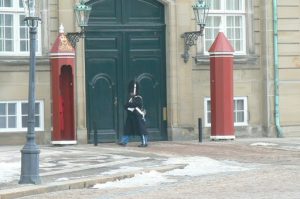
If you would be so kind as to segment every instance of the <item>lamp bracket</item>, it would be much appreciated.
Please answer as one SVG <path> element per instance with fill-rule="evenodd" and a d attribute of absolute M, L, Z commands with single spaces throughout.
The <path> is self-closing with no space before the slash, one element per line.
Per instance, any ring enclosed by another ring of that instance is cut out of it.
<path fill-rule="evenodd" d="M 182 58 L 183 58 L 185 63 L 187 63 L 188 60 L 190 56 L 188 50 L 189 52 L 190 47 L 194 45 L 196 45 L 196 43 L 198 39 L 199 36 L 203 36 L 203 31 L 202 29 L 199 31 L 187 32 L 183 33 L 181 37 L 184 38 L 184 53 L 182 54 Z"/>
<path fill-rule="evenodd" d="M 68 40 L 71 44 L 73 48 L 76 48 L 76 43 L 80 41 L 79 40 L 80 38 L 84 38 L 84 31 L 80 31 L 82 32 L 71 32 L 66 34 L 66 36 Z"/>
<path fill-rule="evenodd" d="M 38 22 L 42 21 L 41 20 L 41 18 L 37 17 L 25 17 L 24 21 L 25 21 L 27 26 L 30 28 L 36 28 L 38 26 Z"/>

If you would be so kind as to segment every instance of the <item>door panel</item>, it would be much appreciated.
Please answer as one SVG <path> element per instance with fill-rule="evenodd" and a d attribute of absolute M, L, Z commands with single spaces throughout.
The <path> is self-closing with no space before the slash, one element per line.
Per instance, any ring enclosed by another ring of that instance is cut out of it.
<path fill-rule="evenodd" d="M 159 97 L 155 97 L 160 95 L 159 94 L 159 85 L 158 83 L 151 74 L 147 73 L 143 73 L 137 78 L 140 83 L 141 87 L 141 96 L 143 96 L 144 102 L 144 106 L 147 112 L 146 118 L 147 120 L 147 127 L 150 133 L 151 137 L 159 137 L 160 127 L 160 122 L 161 118 L 160 111 L 161 110 Z M 152 134 L 155 133 L 156 135 Z"/>
<path fill-rule="evenodd" d="M 147 23 L 147 22 L 154 23 L 158 23 L 162 22 L 162 19 L 164 19 L 164 10 L 160 3 L 158 1 L 148 0 L 139 0 L 135 1 L 129 0 L 122 0 L 126 2 L 124 7 L 127 12 L 124 12 L 127 14 L 123 17 L 130 23 L 140 23 L 138 22 Z"/>
<path fill-rule="evenodd" d="M 85 41 L 86 55 L 87 106 L 87 111 L 88 135 L 90 143 L 94 142 L 94 133 L 93 129 L 96 129 L 98 137 L 96 142 L 115 142 L 123 133 L 124 124 L 126 119 L 126 112 L 123 106 L 128 99 L 128 84 L 132 79 L 136 79 L 140 82 L 141 94 L 144 100 L 144 104 L 147 111 L 147 127 L 150 133 L 150 140 L 165 140 L 167 136 L 166 127 L 166 122 L 162 116 L 164 107 L 166 107 L 165 60 L 165 39 L 164 8 L 162 4 L 155 0 L 95 0 L 87 2 L 93 7 L 90 17 L 89 25 L 86 29 L 86 37 Z"/>
<path fill-rule="evenodd" d="M 88 127 L 89 141 L 94 143 L 94 133 L 97 132 L 97 142 L 108 142 L 117 139 L 118 125 L 118 113 L 119 105 L 117 102 L 118 98 L 117 77 L 118 79 L 117 72 L 119 68 L 122 68 L 120 57 L 121 51 L 120 47 L 121 39 L 121 33 L 109 33 L 91 33 L 87 39 L 87 44 L 90 48 L 86 50 L 86 58 L 87 70 L 86 72 L 88 81 L 87 86 L 88 98 L 87 102 L 89 102 L 87 119 Z"/>
<path fill-rule="evenodd" d="M 116 116 L 117 110 L 114 103 L 116 96 L 115 88 L 115 84 L 111 78 L 106 74 L 101 73 L 96 75 L 93 80 L 92 95 L 92 100 L 94 100 L 93 106 L 90 112 L 91 112 L 92 116 L 96 123 L 95 124 L 97 135 L 98 142 L 105 142 L 116 139 L 118 127 L 117 126 Z M 99 101 L 100 103 L 96 102 Z"/>
<path fill-rule="evenodd" d="M 111 24 L 116 23 L 121 23 L 122 18 L 121 13 L 122 15 L 122 7 L 120 3 L 120 0 L 104 0 L 92 1 L 90 0 L 90 1 L 86 3 L 92 6 L 92 10 L 90 14 L 89 25 L 90 26 L 92 26 L 101 23 L 107 23 Z"/>
<path fill-rule="evenodd" d="M 130 23 L 130 24 L 134 25 L 134 23 L 140 23 L 139 26 L 146 26 L 150 24 L 155 25 L 160 24 L 164 24 L 164 6 L 156 0 L 91 0 L 86 3 L 93 7 L 89 19 L 89 26 L 86 28 L 90 28 L 92 26 L 102 26 L 106 24 L 113 25 L 111 24 L 117 25 Z"/>
<path fill-rule="evenodd" d="M 155 140 L 160 140 L 164 139 L 164 135 L 162 132 L 164 128 L 164 125 L 162 121 L 162 110 L 165 105 L 165 103 L 161 101 L 165 99 L 163 96 L 165 95 L 164 88 L 164 81 L 162 77 L 165 73 L 165 71 L 162 59 L 164 57 L 162 51 L 162 47 L 163 41 L 162 32 L 154 31 L 145 31 L 141 32 L 130 32 L 126 34 L 126 39 L 128 43 L 128 48 L 126 52 L 128 52 L 128 61 L 126 65 L 127 67 L 127 75 L 128 81 L 136 77 L 140 84 L 141 94 L 144 100 L 144 105 L 148 114 L 146 116 L 148 132 L 149 130 L 150 139 Z"/>

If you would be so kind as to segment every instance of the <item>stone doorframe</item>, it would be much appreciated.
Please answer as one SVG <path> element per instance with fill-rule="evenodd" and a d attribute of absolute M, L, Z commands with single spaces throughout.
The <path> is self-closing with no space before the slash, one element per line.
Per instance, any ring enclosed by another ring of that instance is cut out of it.
<path fill-rule="evenodd" d="M 167 102 L 168 140 L 175 140 L 194 139 L 194 122 L 192 86 L 192 64 L 195 64 L 191 59 L 186 65 L 182 60 L 181 55 L 183 51 L 183 41 L 180 36 L 184 32 L 190 30 L 195 30 L 196 26 L 194 24 L 191 7 L 193 0 L 156 0 L 165 5 L 166 40 L 166 68 Z M 85 70 L 84 41 L 82 39 L 77 43 L 76 52 L 75 83 L 76 131 L 79 144 L 80 143 L 87 143 L 86 112 Z M 59 10 L 58 12 L 59 24 L 65 25 L 65 32 L 70 32 L 79 31 L 75 20 L 73 10 L 74 0 L 67 0 L 63 1 L 58 1 Z M 73 21 L 69 22 L 71 18 Z"/>
<path fill-rule="evenodd" d="M 167 101 L 167 118 L 168 140 L 173 140 L 173 128 L 178 126 L 177 107 L 178 102 L 177 95 L 178 97 L 177 83 L 178 85 L 177 78 L 177 51 L 176 47 L 178 38 L 176 32 L 176 4 L 174 0 L 157 0 L 164 5 L 165 9 L 166 37 L 166 83 L 167 87 L 166 91 Z"/>
<path fill-rule="evenodd" d="M 195 63 L 191 58 L 188 63 L 184 63 L 181 57 L 184 48 L 183 41 L 181 34 L 187 31 L 192 31 L 196 29 L 191 5 L 194 3 L 194 0 L 157 0 L 165 6 L 166 39 L 166 78 L 167 92 L 168 140 L 184 140 L 197 139 L 197 137 L 194 126 L 193 96 L 192 73 L 192 68 Z M 196 53 L 195 49 L 190 50 L 191 56 Z"/>

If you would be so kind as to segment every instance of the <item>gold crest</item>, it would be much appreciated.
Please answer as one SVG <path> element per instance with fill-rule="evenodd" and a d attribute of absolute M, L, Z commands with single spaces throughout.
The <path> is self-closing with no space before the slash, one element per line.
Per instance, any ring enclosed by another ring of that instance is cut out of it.
<path fill-rule="evenodd" d="M 73 51 L 73 49 L 71 45 L 68 41 L 65 35 L 63 34 L 61 34 L 60 39 L 61 43 L 60 41 L 59 50 L 62 51 Z"/>

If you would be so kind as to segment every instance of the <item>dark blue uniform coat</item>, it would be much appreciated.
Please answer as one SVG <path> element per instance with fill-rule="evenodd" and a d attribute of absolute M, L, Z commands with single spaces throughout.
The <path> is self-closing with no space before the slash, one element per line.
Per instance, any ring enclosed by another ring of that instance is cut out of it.
<path fill-rule="evenodd" d="M 143 115 L 135 108 L 140 108 L 138 109 L 143 110 L 143 100 L 141 96 L 137 95 L 130 98 L 128 102 L 126 103 L 125 108 L 127 111 L 127 116 L 124 131 L 124 135 L 139 135 L 137 136 L 143 135 L 148 135 L 145 124 L 145 120 L 143 117 Z M 133 109 L 133 111 L 132 111 L 128 109 Z"/>

